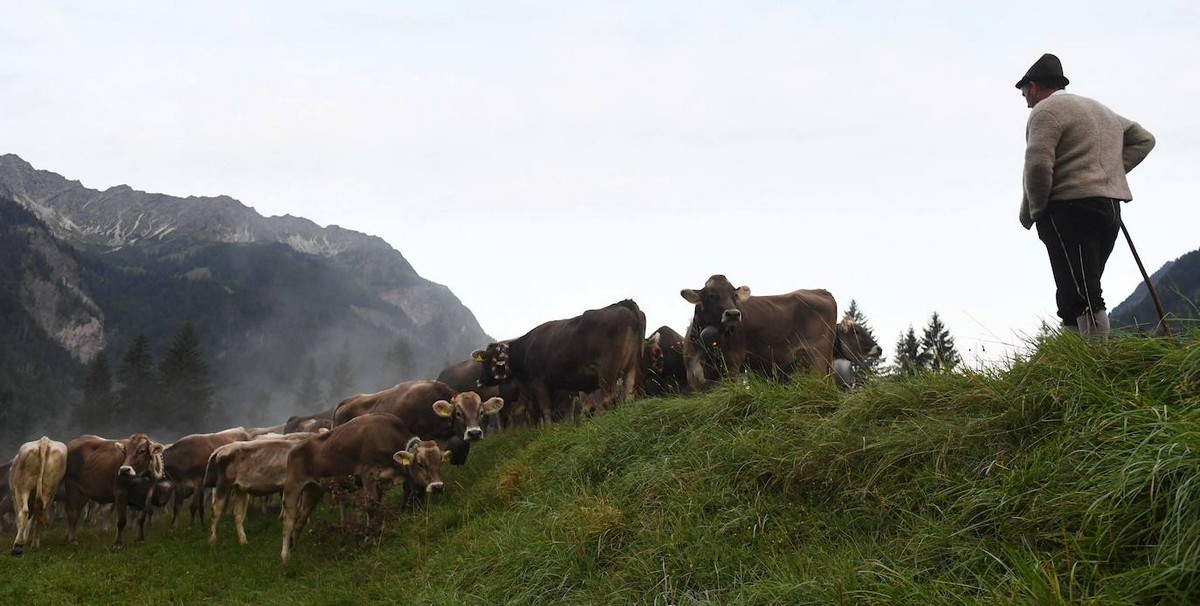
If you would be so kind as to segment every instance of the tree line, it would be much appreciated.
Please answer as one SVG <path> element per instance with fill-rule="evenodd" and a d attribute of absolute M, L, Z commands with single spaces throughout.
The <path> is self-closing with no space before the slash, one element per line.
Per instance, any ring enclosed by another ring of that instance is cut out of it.
<path fill-rule="evenodd" d="M 862 381 L 881 376 L 911 376 L 919 373 L 951 371 L 961 363 L 962 359 L 956 348 L 953 337 L 936 311 L 931 316 L 919 337 L 911 323 L 906 331 L 900 332 L 890 365 L 884 358 L 869 360 L 855 368 L 856 379 Z M 857 323 L 864 328 L 871 338 L 877 340 L 866 316 L 856 300 L 851 300 L 846 313 Z"/>

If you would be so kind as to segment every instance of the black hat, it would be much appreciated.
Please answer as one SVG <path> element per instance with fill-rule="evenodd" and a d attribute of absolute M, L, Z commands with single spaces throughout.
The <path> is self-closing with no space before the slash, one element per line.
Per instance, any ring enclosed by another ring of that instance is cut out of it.
<path fill-rule="evenodd" d="M 1051 86 L 1066 87 L 1070 81 L 1063 75 L 1062 64 L 1058 57 L 1047 52 L 1041 56 L 1029 69 L 1023 77 L 1017 82 L 1016 87 L 1020 88 L 1027 82 L 1031 81 Z"/>

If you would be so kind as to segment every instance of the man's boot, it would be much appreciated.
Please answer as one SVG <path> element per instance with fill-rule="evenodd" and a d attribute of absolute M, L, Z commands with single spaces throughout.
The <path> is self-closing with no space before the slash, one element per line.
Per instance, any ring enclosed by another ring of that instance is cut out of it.
<path fill-rule="evenodd" d="M 1085 337 L 1095 337 L 1103 339 L 1107 339 L 1110 329 L 1110 325 L 1106 310 L 1100 310 L 1096 312 L 1087 311 L 1077 318 L 1077 327 L 1080 334 Z"/>

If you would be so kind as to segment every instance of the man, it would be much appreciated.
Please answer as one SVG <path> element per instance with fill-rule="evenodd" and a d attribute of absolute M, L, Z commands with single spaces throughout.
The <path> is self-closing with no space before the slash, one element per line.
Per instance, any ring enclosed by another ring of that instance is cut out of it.
<path fill-rule="evenodd" d="M 1036 224 L 1039 239 L 1046 245 L 1055 282 L 1058 313 L 1065 327 L 1087 336 L 1107 336 L 1110 327 L 1099 281 L 1121 225 L 1119 203 L 1132 200 L 1125 175 L 1142 161 L 1154 146 L 1155 138 L 1141 126 L 1117 114 L 1092 99 L 1065 92 L 1069 81 L 1063 74 L 1061 62 L 1054 54 L 1043 54 L 1016 84 L 1031 110 L 1028 122 L 1020 222 L 1027 230 Z"/>

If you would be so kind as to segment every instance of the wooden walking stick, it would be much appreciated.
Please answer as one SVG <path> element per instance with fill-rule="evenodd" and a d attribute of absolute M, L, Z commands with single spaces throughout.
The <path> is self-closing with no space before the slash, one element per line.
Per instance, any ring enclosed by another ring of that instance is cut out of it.
<path fill-rule="evenodd" d="M 1170 329 L 1166 321 L 1166 315 L 1158 295 L 1149 275 L 1148 275 L 1132 241 L 1129 233 L 1122 219 L 1120 226 L 1147 287 L 1160 319 L 1160 324 L 1163 336 L 1172 337 Z"/>

